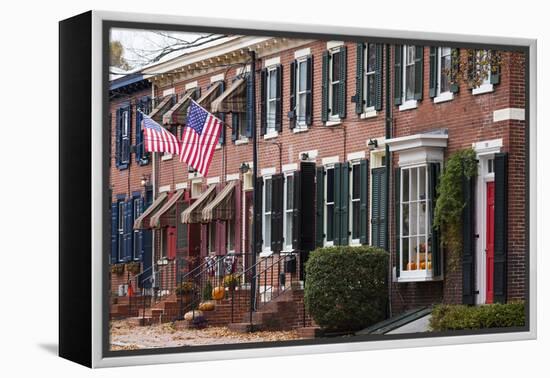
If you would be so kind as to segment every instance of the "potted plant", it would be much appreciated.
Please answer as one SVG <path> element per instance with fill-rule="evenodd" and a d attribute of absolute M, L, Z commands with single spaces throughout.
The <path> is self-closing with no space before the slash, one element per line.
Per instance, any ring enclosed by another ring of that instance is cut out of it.
<path fill-rule="evenodd" d="M 124 264 L 116 264 L 111 266 L 111 271 L 113 274 L 120 275 L 124 273 Z"/>
<path fill-rule="evenodd" d="M 130 262 L 126 264 L 126 271 L 127 271 L 133 274 L 137 274 L 140 272 L 141 268 L 141 264 L 138 262 Z"/>
<path fill-rule="evenodd" d="M 195 290 L 195 286 L 193 282 L 191 281 L 188 281 L 181 283 L 177 286 L 175 291 L 177 296 L 181 298 L 182 299 L 184 303 L 190 303 L 192 299 L 192 295 L 194 294 Z"/>
<path fill-rule="evenodd" d="M 223 280 L 223 283 L 225 287 L 231 289 L 229 290 L 234 290 L 237 285 L 238 285 L 240 281 L 240 277 L 234 274 L 229 274 L 225 276 Z"/>

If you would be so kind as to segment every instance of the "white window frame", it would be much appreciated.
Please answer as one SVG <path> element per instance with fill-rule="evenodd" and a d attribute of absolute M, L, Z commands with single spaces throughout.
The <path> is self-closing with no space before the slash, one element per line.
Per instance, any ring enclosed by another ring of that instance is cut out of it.
<path fill-rule="evenodd" d="M 416 108 L 417 106 L 417 102 L 414 98 L 407 100 L 407 77 L 406 79 L 407 68 L 408 48 L 411 47 L 414 51 L 417 46 L 411 45 L 404 45 L 403 48 L 402 75 L 402 103 L 399 108 L 400 111 Z M 412 65 L 415 66 L 415 59 L 413 59 Z"/>
<path fill-rule="evenodd" d="M 262 251 L 259 256 L 268 256 L 272 254 L 271 245 L 271 226 L 272 212 L 272 208 L 268 215 L 266 211 L 266 201 L 267 195 L 266 197 L 267 184 L 266 186 L 267 181 L 271 181 L 271 191 L 272 189 L 272 175 L 263 176 L 262 211 Z M 266 243 L 267 239 L 266 224 L 267 224 L 266 219 L 269 215 L 269 241 L 270 242 Z M 272 199 L 272 193 L 271 196 Z"/>
<path fill-rule="evenodd" d="M 452 65 L 452 48 L 443 46 L 437 48 L 437 57 L 436 55 L 437 60 L 436 87 L 436 96 L 433 101 L 436 103 L 452 100 L 454 97 L 453 93 L 450 90 L 450 86 L 451 84 L 449 80 L 449 90 L 442 92 L 441 89 L 442 77 L 444 74 L 441 63 L 443 56 L 443 49 L 448 49 L 449 53 L 448 55 Z"/>
<path fill-rule="evenodd" d="M 330 111 L 329 114 L 329 122 L 341 122 L 340 115 L 332 113 L 334 112 L 333 100 L 334 96 L 333 91 L 333 86 L 340 83 L 341 77 L 338 81 L 333 81 L 334 61 L 333 56 L 336 54 L 341 54 L 341 49 L 340 51 L 341 46 L 330 49 L 329 52 L 330 59 L 329 64 L 329 95 L 328 102 Z M 340 56 L 340 64 L 343 62 Z"/>
<path fill-rule="evenodd" d="M 266 92 L 265 96 L 266 106 L 266 134 L 263 136 L 272 136 L 277 135 L 276 124 L 276 119 L 270 120 L 270 110 L 272 106 L 274 109 L 273 113 L 276 117 L 276 100 L 277 102 L 276 88 L 278 79 L 277 76 L 277 66 L 274 65 L 267 68 L 266 81 Z M 271 79 L 272 75 L 275 75 L 275 96 L 272 98 L 270 98 L 271 86 Z"/>
<path fill-rule="evenodd" d="M 124 208 L 124 201 L 120 200 L 118 202 L 118 228 L 117 239 L 118 237 L 117 246 L 118 244 L 117 253 L 117 259 L 118 261 L 122 261 L 122 254 L 124 247 L 124 224 L 125 220 L 124 213 L 125 213 Z"/>
<path fill-rule="evenodd" d="M 293 217 L 294 208 L 289 209 L 287 208 L 288 196 L 288 181 L 289 183 L 288 177 L 292 177 L 292 185 L 294 185 L 294 171 L 288 171 L 290 172 L 285 172 L 284 177 L 284 183 L 283 206 L 283 214 L 284 212 L 283 221 L 284 239 L 283 252 L 293 252 L 292 239 L 292 227 L 290 231 L 290 235 L 287 234 L 287 215 L 290 214 L 291 219 Z M 293 220 L 291 220 L 292 224 Z"/>
<path fill-rule="evenodd" d="M 375 77 L 376 69 L 376 62 L 375 65 L 370 72 L 369 69 L 369 54 L 371 46 L 376 49 L 375 43 L 365 43 L 364 54 L 364 89 L 363 87 L 364 95 L 364 111 L 365 115 L 370 114 L 368 113 L 376 112 L 375 108 L 375 104 L 368 106 L 369 99 L 369 88 L 368 84 L 370 76 Z M 377 84 L 376 83 L 374 78 L 373 85 Z"/>
<path fill-rule="evenodd" d="M 295 109 L 296 119 L 296 126 L 294 130 L 295 132 L 307 129 L 306 118 L 307 102 L 307 77 L 309 74 L 307 64 L 307 56 L 297 59 L 295 68 L 296 72 L 296 96 L 295 101 L 296 105 Z M 306 84 L 305 88 L 301 88 L 300 84 L 301 80 L 300 67 L 301 63 L 305 65 Z M 304 96 L 306 99 L 304 102 L 304 109 L 301 108 L 300 96 Z M 303 110 L 303 119 L 300 120 L 299 115 L 301 110 Z"/>
<path fill-rule="evenodd" d="M 360 160 L 354 160 L 350 162 L 350 169 L 351 167 L 349 178 L 349 191 L 348 195 L 349 205 L 349 220 L 350 230 L 349 241 L 349 245 L 354 246 L 361 245 L 360 240 L 360 235 L 358 239 L 353 239 L 353 231 L 354 233 L 353 224 L 353 219 L 354 213 L 353 202 L 359 202 L 359 217 L 361 212 L 360 208 L 361 190 L 360 188 L 359 190 L 359 197 L 353 199 L 353 188 L 354 184 L 353 169 L 357 167 L 359 170 L 359 177 L 360 175 Z M 359 188 L 361 184 L 359 182 Z"/>
<path fill-rule="evenodd" d="M 202 180 L 200 181 L 192 181 L 191 184 L 191 198 L 195 199 L 200 197 L 202 193 Z"/>
<path fill-rule="evenodd" d="M 323 213 L 324 217 L 323 224 L 323 229 L 324 233 L 323 242 L 324 246 L 327 247 L 334 246 L 334 234 L 333 236 L 333 240 L 329 241 L 327 240 L 328 230 L 327 226 L 328 216 L 328 208 L 329 204 L 327 200 L 328 190 L 328 171 L 332 169 L 334 174 L 334 164 L 328 164 L 330 165 L 325 165 L 324 170 L 324 194 L 323 198 L 324 204 L 324 209 Z M 331 203 L 334 209 L 335 203 L 334 201 Z M 334 195 L 336 193 L 333 193 L 333 197 Z M 334 223 L 334 217 L 333 220 Z"/>
<path fill-rule="evenodd" d="M 491 83 L 491 79 L 492 71 L 490 63 L 487 67 L 488 72 L 487 77 L 479 86 L 472 89 L 472 94 L 477 95 L 492 92 L 494 89 Z M 487 50 L 476 50 L 475 54 L 475 67 L 476 71 L 482 70 L 478 62 L 482 57 L 483 53 L 488 55 L 491 53 Z"/>
<path fill-rule="evenodd" d="M 425 263 L 424 269 L 420 269 L 420 255 L 422 252 L 418 251 L 421 245 L 420 238 L 424 238 L 423 242 L 425 245 L 425 261 L 428 256 L 428 241 L 431 235 L 431 198 L 429 198 L 429 190 L 430 186 L 429 177 L 429 163 L 418 164 L 401 167 L 400 176 L 400 198 L 399 202 L 400 212 L 399 241 L 399 259 L 400 275 L 399 282 L 414 281 L 428 281 L 434 279 L 433 270 L 433 245 L 430 253 L 432 253 L 431 261 Z M 405 236 L 403 234 L 404 213 L 403 209 L 405 204 L 403 199 L 404 173 L 409 170 L 409 187 L 408 200 L 406 203 L 409 207 L 409 234 Z M 409 248 L 409 263 L 414 263 L 419 268 L 408 270 L 403 268 L 403 246 L 405 237 L 407 242 L 412 238 L 416 238 L 416 245 L 417 251 L 413 253 Z M 416 234 L 411 233 L 412 226 L 411 215 L 411 204 L 421 204 L 425 203 L 425 216 L 424 233 L 420 233 L 420 212 L 416 211 Z M 419 173 L 421 168 L 424 168 L 425 182 L 425 200 L 419 198 L 419 190 L 420 186 Z M 411 171 L 414 170 L 417 175 L 416 183 L 417 187 L 416 192 L 418 197 L 412 200 Z M 415 261 L 412 261 L 412 255 L 416 255 Z"/>
<path fill-rule="evenodd" d="M 226 249 L 227 253 L 231 253 L 234 254 L 235 252 L 235 217 L 232 217 L 232 218 L 226 221 Z M 231 248 L 231 243 L 233 240 L 233 248 Z"/>

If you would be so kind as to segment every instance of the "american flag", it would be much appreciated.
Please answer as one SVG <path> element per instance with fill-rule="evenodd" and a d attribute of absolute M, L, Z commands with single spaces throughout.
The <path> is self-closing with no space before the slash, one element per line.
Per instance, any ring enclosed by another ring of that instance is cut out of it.
<path fill-rule="evenodd" d="M 180 144 L 176 136 L 171 133 L 148 116 L 142 113 L 143 117 L 142 126 L 144 131 L 145 143 L 145 149 L 149 152 L 163 152 L 175 154 L 179 154 L 181 149 Z"/>
<path fill-rule="evenodd" d="M 204 176 L 206 176 L 213 156 L 214 149 L 218 141 L 222 125 L 221 121 L 203 108 L 195 102 L 191 100 L 188 113 L 186 126 L 184 130 L 182 141 L 182 146 L 179 160 L 186 163 Z"/>

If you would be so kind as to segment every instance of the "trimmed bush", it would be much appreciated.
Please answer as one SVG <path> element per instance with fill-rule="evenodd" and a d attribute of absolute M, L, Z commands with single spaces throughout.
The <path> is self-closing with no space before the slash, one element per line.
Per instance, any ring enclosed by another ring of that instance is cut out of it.
<path fill-rule="evenodd" d="M 381 249 L 367 246 L 349 247 L 341 247 L 319 248 L 311 253 L 305 267 L 306 271 L 305 289 L 304 296 L 307 311 L 319 326 L 329 331 L 356 331 L 367 327 L 385 318 L 388 293 L 387 279 L 389 254 Z"/>
<path fill-rule="evenodd" d="M 525 307 L 523 302 L 516 303 L 483 305 L 479 306 L 451 305 L 439 305 L 434 308 L 430 322 L 430 326 L 433 331 L 439 331 L 488 328 L 513 327 L 521 327 L 525 325 Z"/>

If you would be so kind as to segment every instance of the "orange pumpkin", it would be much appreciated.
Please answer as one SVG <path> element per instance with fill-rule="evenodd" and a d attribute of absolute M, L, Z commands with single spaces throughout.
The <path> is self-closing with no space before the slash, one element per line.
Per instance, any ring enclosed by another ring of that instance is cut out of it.
<path fill-rule="evenodd" d="M 417 266 L 415 262 L 409 262 L 407 265 L 407 270 L 416 270 L 417 268 Z"/>
<path fill-rule="evenodd" d="M 200 303 L 198 309 L 202 311 L 213 311 L 215 308 L 215 303 L 212 301 L 206 301 Z"/>
<path fill-rule="evenodd" d="M 212 298 L 215 300 L 219 300 L 223 299 L 225 295 L 225 291 L 224 287 L 220 286 L 216 287 L 215 287 L 212 292 Z"/>

